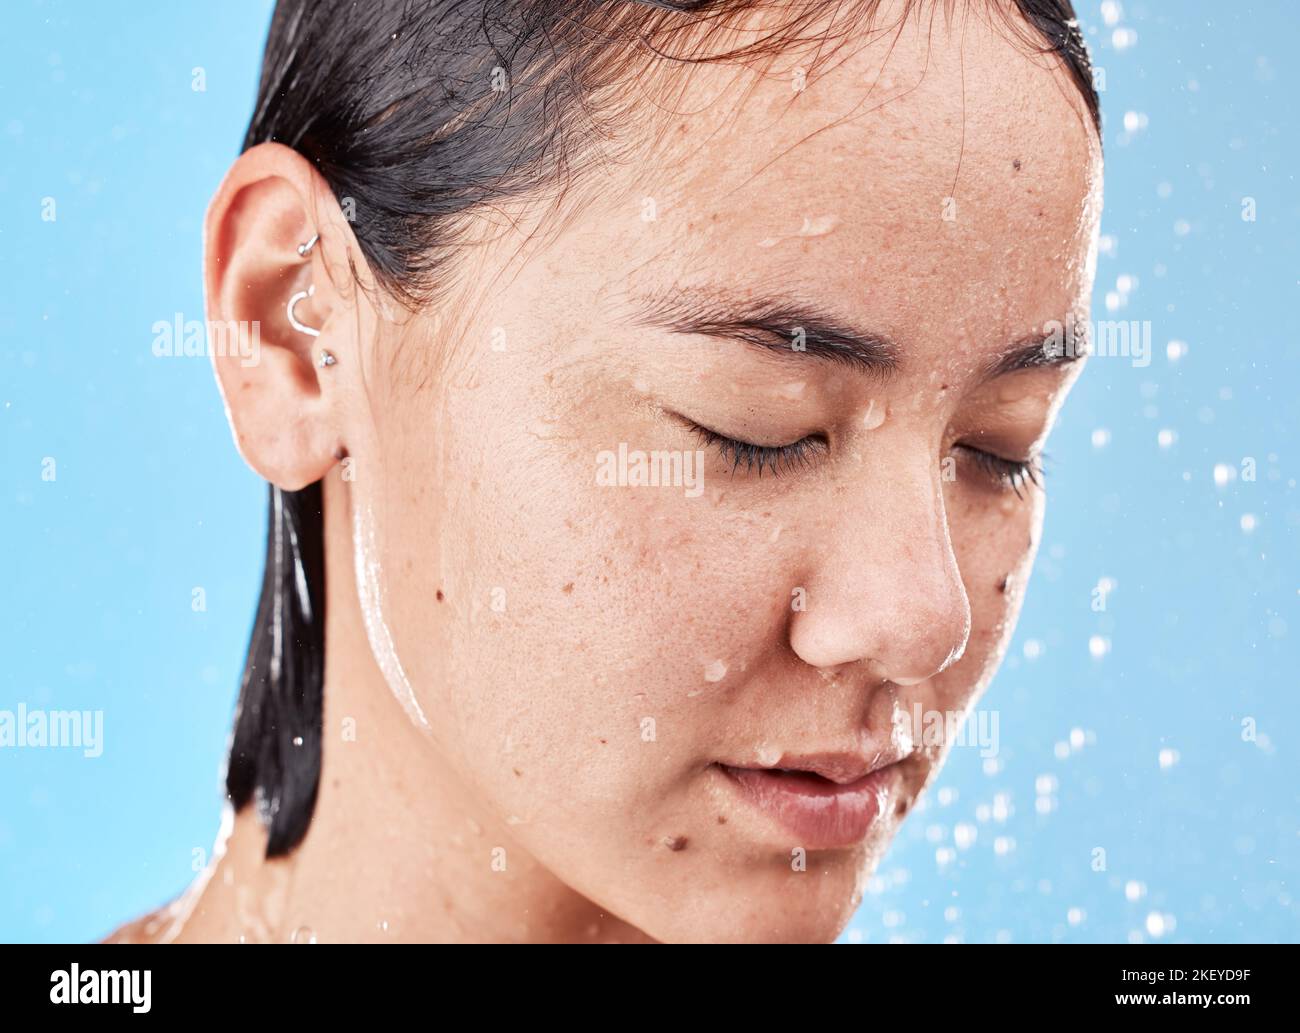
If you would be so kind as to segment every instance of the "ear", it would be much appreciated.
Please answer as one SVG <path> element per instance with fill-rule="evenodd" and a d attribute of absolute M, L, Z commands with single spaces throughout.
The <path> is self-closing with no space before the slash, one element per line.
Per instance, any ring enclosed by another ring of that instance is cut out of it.
<path fill-rule="evenodd" d="M 262 477 L 284 490 L 298 490 L 322 478 L 344 452 L 337 373 L 341 364 L 356 357 L 354 306 L 365 296 L 350 284 L 354 263 L 362 261 L 352 231 L 320 174 L 296 152 L 279 144 L 261 144 L 243 153 L 232 166 L 210 204 L 205 221 L 205 297 L 209 328 L 221 327 L 223 339 L 239 345 L 211 348 L 214 367 L 237 447 L 247 463 Z M 298 300 L 293 313 L 299 323 L 320 330 L 316 337 L 293 327 L 287 308 L 292 296 L 304 290 L 311 294 Z M 319 238 L 305 257 L 298 250 L 315 236 Z M 320 364 L 325 351 L 337 360 L 331 365 Z"/>

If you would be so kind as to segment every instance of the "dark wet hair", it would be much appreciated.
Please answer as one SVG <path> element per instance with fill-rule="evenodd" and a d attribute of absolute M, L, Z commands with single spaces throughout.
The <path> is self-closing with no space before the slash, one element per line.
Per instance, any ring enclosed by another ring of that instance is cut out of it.
<path fill-rule="evenodd" d="M 278 0 L 270 26 L 256 105 L 243 147 L 275 141 L 293 148 L 317 168 L 341 203 L 351 200 L 353 233 L 380 286 L 411 308 L 430 303 L 447 289 L 451 262 L 466 239 L 468 213 L 519 199 L 561 199 L 572 175 L 597 162 L 619 160 L 620 126 L 630 124 L 644 95 L 622 87 L 665 62 L 742 62 L 806 48 L 812 53 L 808 77 L 830 56 L 826 43 L 847 38 L 854 30 L 893 31 L 869 24 L 879 0 L 829 4 L 812 0 L 379 0 Z M 321 484 L 293 493 L 272 487 L 265 573 L 243 677 L 226 772 L 226 793 L 237 810 L 255 798 L 269 833 L 267 856 L 287 855 L 305 836 L 315 805 L 321 768 L 324 658 L 324 558 Z M 1058 56 L 1085 101 L 1092 125 L 1100 132 L 1099 103 L 1086 50 L 1069 0 L 986 0 L 1027 47 Z M 781 11 L 782 17 L 759 33 L 740 21 L 757 9 Z M 923 6 L 947 7 L 936 0 L 911 0 L 902 18 Z"/>

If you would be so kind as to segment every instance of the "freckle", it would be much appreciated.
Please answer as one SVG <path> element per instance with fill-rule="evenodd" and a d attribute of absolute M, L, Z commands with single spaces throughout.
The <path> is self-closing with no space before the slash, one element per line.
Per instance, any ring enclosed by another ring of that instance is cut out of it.
<path fill-rule="evenodd" d="M 436 599 L 440 602 L 444 600 L 444 595 L 443 591 L 439 589 L 436 593 Z"/>
<path fill-rule="evenodd" d="M 516 777 L 522 777 L 522 772 L 517 767 L 512 769 Z"/>
<path fill-rule="evenodd" d="M 572 592 L 574 588 L 574 583 L 570 582 L 563 586 L 562 590 L 566 595 Z"/>
<path fill-rule="evenodd" d="M 1009 575 L 1003 577 L 997 586 L 999 592 L 1005 594 L 1008 588 L 1009 579 Z"/>
<path fill-rule="evenodd" d="M 1016 171 L 1020 171 L 1022 166 L 1019 158 L 1013 160 L 1013 167 Z"/>
<path fill-rule="evenodd" d="M 717 815 L 717 824 L 722 825 L 727 824 L 727 818 L 722 815 Z"/>
<path fill-rule="evenodd" d="M 602 738 L 599 741 L 602 745 L 607 744 L 607 740 Z"/>
<path fill-rule="evenodd" d="M 687 837 L 681 836 L 675 837 L 665 837 L 664 843 L 672 852 L 679 852 L 683 850 L 687 847 L 688 841 Z"/>

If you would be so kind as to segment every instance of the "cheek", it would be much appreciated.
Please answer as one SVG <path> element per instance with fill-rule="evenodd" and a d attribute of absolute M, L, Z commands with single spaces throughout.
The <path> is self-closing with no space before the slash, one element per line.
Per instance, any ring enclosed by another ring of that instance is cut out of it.
<path fill-rule="evenodd" d="M 683 486 L 601 485 L 597 478 L 599 455 L 625 435 L 614 430 L 608 441 L 564 434 L 519 433 L 521 406 L 509 422 L 492 416 L 510 406 L 485 396 L 450 405 L 438 433 L 407 453 L 413 481 L 430 483 L 427 492 L 395 491 L 388 552 L 404 559 L 390 565 L 393 635 L 443 754 L 506 814 L 546 814 L 591 837 L 601 825 L 659 824 L 675 781 L 689 779 L 715 732 L 704 718 L 709 704 L 730 692 L 777 632 L 790 596 L 771 587 L 780 580 L 780 561 L 762 548 L 775 526 L 760 513 L 722 512 L 712 487 L 697 495 Z M 419 456 L 453 456 L 435 478 L 433 459 Z"/>

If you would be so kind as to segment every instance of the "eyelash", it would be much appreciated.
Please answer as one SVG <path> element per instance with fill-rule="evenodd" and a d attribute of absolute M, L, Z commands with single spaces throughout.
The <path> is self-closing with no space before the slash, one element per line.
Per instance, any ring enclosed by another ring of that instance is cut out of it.
<path fill-rule="evenodd" d="M 765 466 L 770 469 L 775 478 L 784 468 L 787 472 L 807 466 L 816 455 L 825 451 L 826 443 L 821 437 L 808 436 L 786 445 L 778 446 L 763 446 L 735 439 L 711 430 L 693 422 L 689 422 L 690 429 L 708 446 L 716 448 L 723 457 L 732 463 L 732 475 L 743 465 L 747 474 L 757 468 L 760 479 Z"/>
<path fill-rule="evenodd" d="M 1018 498 L 1023 498 L 1023 491 L 1030 483 L 1042 489 L 1042 479 L 1044 475 L 1043 456 L 1036 457 L 1026 461 L 1011 460 L 964 444 L 959 444 L 955 447 L 960 448 L 974 460 L 978 465 L 998 483 L 1015 492 Z"/>
<path fill-rule="evenodd" d="M 731 462 L 733 475 L 743 465 L 747 474 L 757 469 L 760 479 L 766 466 L 774 476 L 778 476 L 783 469 L 787 472 L 805 467 L 826 448 L 826 440 L 817 436 L 809 436 L 783 446 L 764 446 L 738 440 L 689 421 L 690 428 L 707 446 L 716 448 L 723 457 Z M 1040 457 L 1025 461 L 1012 460 L 960 443 L 959 447 L 972 458 L 995 483 L 1012 491 L 1020 498 L 1029 483 L 1041 488 L 1044 471 Z"/>

